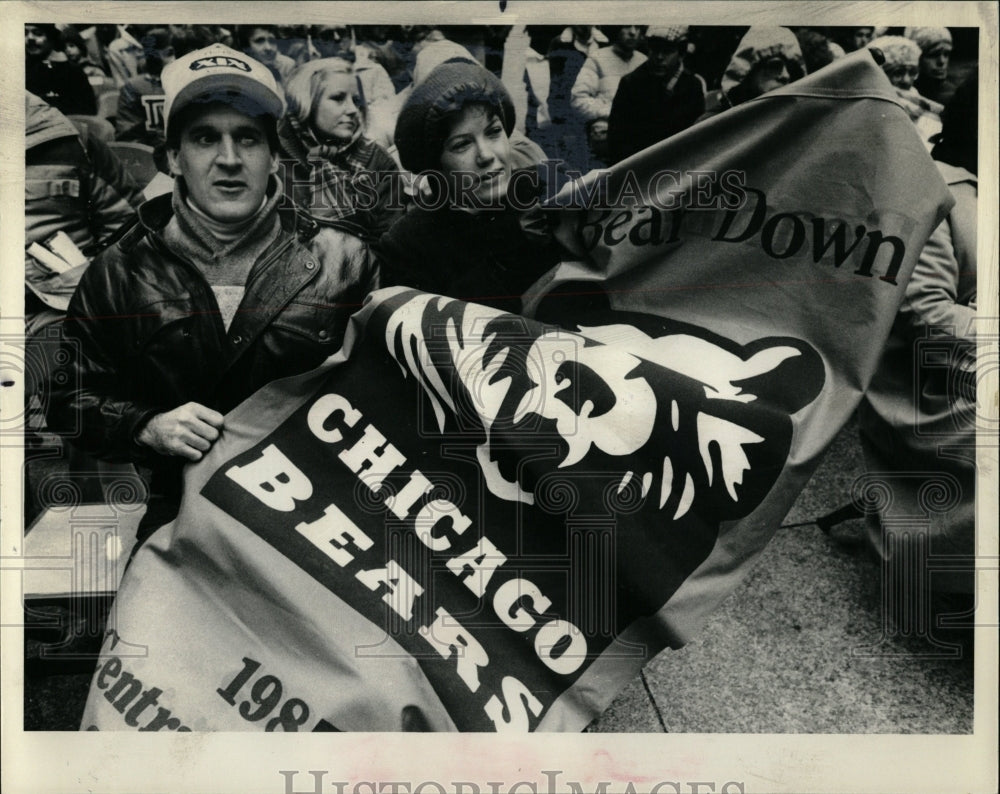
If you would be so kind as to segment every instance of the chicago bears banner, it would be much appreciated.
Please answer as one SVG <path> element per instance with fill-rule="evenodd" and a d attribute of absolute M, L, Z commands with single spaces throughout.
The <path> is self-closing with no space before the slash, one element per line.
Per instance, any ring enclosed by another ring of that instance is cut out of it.
<path fill-rule="evenodd" d="M 401 288 L 379 291 L 354 318 L 343 350 L 313 373 L 271 384 L 227 416 L 223 435 L 199 464 L 187 469 L 181 514 L 141 547 L 122 582 L 82 728 L 144 730 L 581 730 L 661 648 L 683 644 L 753 563 L 865 389 L 922 244 L 949 206 L 947 191 L 885 77 L 865 54 L 689 130 L 557 200 L 587 207 L 564 210 L 559 236 L 580 259 L 561 264 L 532 290 L 530 318 Z"/>

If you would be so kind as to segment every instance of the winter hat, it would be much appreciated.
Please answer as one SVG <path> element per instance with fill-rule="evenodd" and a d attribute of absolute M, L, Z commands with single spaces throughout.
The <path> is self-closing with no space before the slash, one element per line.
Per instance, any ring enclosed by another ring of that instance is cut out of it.
<path fill-rule="evenodd" d="M 417 54 L 414 66 L 412 82 L 414 86 L 419 86 L 437 66 L 449 61 L 463 59 L 473 63 L 478 63 L 466 47 L 449 40 L 443 39 L 428 44 Z"/>
<path fill-rule="evenodd" d="M 866 48 L 871 49 L 879 49 L 885 57 L 883 68 L 901 65 L 914 67 L 918 66 L 921 53 L 919 46 L 908 38 L 897 36 L 883 36 L 872 40 Z"/>
<path fill-rule="evenodd" d="M 689 32 L 689 27 L 685 25 L 680 25 L 664 26 L 660 25 L 658 26 L 649 26 L 646 31 L 645 36 L 647 40 L 656 38 L 665 40 L 669 42 L 680 42 L 687 39 Z"/>
<path fill-rule="evenodd" d="M 913 41 L 919 46 L 922 52 L 926 52 L 938 45 L 944 43 L 952 45 L 952 37 L 948 28 L 942 27 L 907 27 L 904 32 L 904 37 Z"/>
<path fill-rule="evenodd" d="M 799 44 L 794 34 L 787 28 L 775 26 L 754 26 L 749 29 L 740 42 L 722 78 L 721 85 L 724 92 L 728 92 L 742 83 L 757 64 L 776 57 L 784 58 L 791 72 L 799 72 L 792 75 L 793 79 L 804 74 L 806 70 Z"/>
<path fill-rule="evenodd" d="M 220 101 L 228 103 L 250 115 L 267 114 L 277 119 L 283 115 L 285 106 L 284 98 L 268 68 L 249 56 L 218 43 L 205 48 L 193 51 L 167 65 L 163 70 L 161 80 L 165 95 L 164 120 L 169 137 L 171 119 L 176 117 L 183 108 L 195 102 Z"/>
<path fill-rule="evenodd" d="M 394 141 L 404 168 L 414 173 L 438 168 L 444 142 L 448 132 L 448 119 L 469 103 L 483 103 L 492 107 L 501 121 L 505 131 L 509 136 L 514 127 L 515 113 L 511 97 L 502 82 L 479 64 L 462 60 L 443 64 L 435 68 L 420 85 L 413 90 L 400 111 L 395 128 Z"/>

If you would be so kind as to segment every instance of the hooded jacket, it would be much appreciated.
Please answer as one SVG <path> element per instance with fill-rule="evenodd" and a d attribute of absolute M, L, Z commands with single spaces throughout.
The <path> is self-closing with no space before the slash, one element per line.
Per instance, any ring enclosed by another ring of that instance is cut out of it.
<path fill-rule="evenodd" d="M 64 231 L 85 256 L 95 255 L 120 227 L 134 219 L 141 189 L 127 173 L 122 165 L 101 142 L 80 132 L 63 114 L 33 94 L 26 92 L 25 141 L 25 244 L 44 243 L 58 231 Z M 28 298 L 28 312 L 42 304 L 59 311 L 65 311 L 71 296 L 87 265 L 82 265 L 62 274 L 55 274 L 27 254 L 25 260 L 25 282 L 31 292 Z"/>

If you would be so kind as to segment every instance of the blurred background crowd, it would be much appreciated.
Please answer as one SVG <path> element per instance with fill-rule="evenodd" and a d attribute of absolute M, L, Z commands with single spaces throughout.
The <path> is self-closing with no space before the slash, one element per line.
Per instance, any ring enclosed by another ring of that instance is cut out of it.
<path fill-rule="evenodd" d="M 66 25 L 28 25 L 26 29 L 27 89 L 66 114 L 95 117 L 111 125 L 97 124 L 108 139 L 152 145 L 162 144 L 162 89 L 158 78 L 165 63 L 217 41 L 242 51 L 266 65 L 283 86 L 296 68 L 309 61 L 334 57 L 349 60 L 359 81 L 368 115 L 367 137 L 391 150 L 396 115 L 410 92 L 437 64 L 459 57 L 472 57 L 503 80 L 515 101 L 519 130 L 549 157 L 563 160 L 569 168 L 584 171 L 614 162 L 694 123 L 705 113 L 714 113 L 816 70 L 844 54 L 877 42 L 888 59 L 884 68 L 928 138 L 939 130 L 941 111 L 978 57 L 977 29 L 853 27 L 796 27 L 696 26 L 594 25 L 505 27 L 498 26 L 194 25 Z M 624 76 L 635 74 L 619 92 Z"/>

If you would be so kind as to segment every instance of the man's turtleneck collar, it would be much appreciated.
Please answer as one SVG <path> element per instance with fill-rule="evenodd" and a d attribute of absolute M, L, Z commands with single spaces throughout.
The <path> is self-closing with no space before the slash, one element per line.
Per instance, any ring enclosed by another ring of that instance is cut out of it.
<path fill-rule="evenodd" d="M 264 240 L 272 241 L 280 225 L 278 210 L 282 197 L 279 180 L 272 175 L 268 191 L 259 211 L 248 219 L 230 224 L 213 219 L 195 207 L 190 201 L 182 178 L 176 179 L 172 200 L 173 215 L 167 226 L 166 235 L 175 243 L 183 242 L 188 254 L 203 263 L 212 263 L 238 255 L 244 250 L 255 248 Z"/>

